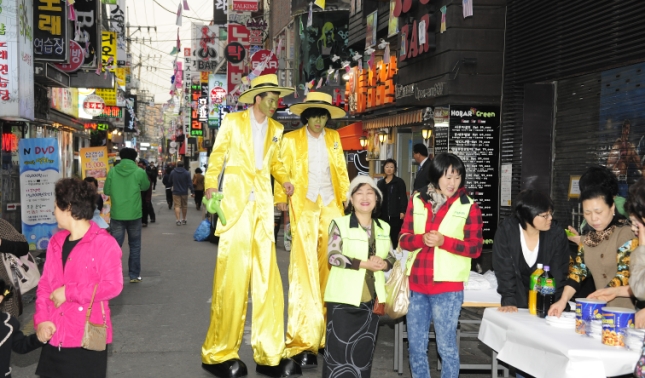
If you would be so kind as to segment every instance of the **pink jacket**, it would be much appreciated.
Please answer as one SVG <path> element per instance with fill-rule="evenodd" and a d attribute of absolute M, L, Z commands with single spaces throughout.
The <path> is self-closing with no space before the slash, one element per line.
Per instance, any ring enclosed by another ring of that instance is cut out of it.
<path fill-rule="evenodd" d="M 38 284 L 34 324 L 36 328 L 44 321 L 52 321 L 56 327 L 56 331 L 49 343 L 55 347 L 81 347 L 87 309 L 89 305 L 95 285 L 98 284 L 90 319 L 92 323 L 103 324 L 101 302 L 104 306 L 107 324 L 107 344 L 112 342 L 112 326 L 108 301 L 119 295 L 123 288 L 122 262 L 121 261 L 122 251 L 115 239 L 104 230 L 99 228 L 94 222 L 90 222 L 92 226 L 70 254 L 64 272 L 62 262 L 62 247 L 65 240 L 70 233 L 66 231 L 60 231 L 51 238 L 46 254 L 46 259 L 42 276 Z M 61 286 L 65 286 L 66 301 L 58 309 L 49 298 L 52 292 Z"/>

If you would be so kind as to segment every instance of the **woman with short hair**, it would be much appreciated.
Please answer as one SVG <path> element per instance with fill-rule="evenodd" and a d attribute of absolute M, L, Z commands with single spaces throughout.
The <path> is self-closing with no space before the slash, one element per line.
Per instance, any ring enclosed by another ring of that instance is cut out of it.
<path fill-rule="evenodd" d="M 93 351 L 81 347 L 88 313 L 90 323 L 107 325 L 107 344 L 112 343 L 112 326 L 109 301 L 119 295 L 123 287 L 123 278 L 120 246 L 113 237 L 91 220 L 94 212 L 96 191 L 91 184 L 74 178 L 60 179 L 55 186 L 55 217 L 61 230 L 52 237 L 48 245 L 43 273 L 37 289 L 34 323 L 39 339 L 50 339 L 48 344 L 43 347 L 36 373 L 44 378 L 66 378 L 70 377 L 105 378 L 107 370 L 107 351 Z M 93 300 L 93 307 L 88 310 Z"/>
<path fill-rule="evenodd" d="M 383 201 L 380 213 L 379 218 L 387 222 L 390 226 L 390 236 L 393 248 L 397 248 L 398 244 L 398 239 L 404 215 L 408 204 L 408 200 L 405 183 L 401 178 L 396 176 L 397 168 L 397 162 L 393 159 L 387 159 L 384 163 L 384 169 L 385 177 L 377 182 L 378 189 L 383 193 Z"/>
<path fill-rule="evenodd" d="M 556 283 L 556 301 L 561 296 L 568 273 L 569 255 L 568 241 L 564 229 L 558 226 L 557 222 L 553 219 L 553 204 L 551 199 L 544 194 L 533 190 L 523 190 L 516 199 L 512 216 L 506 218 L 499 224 L 494 238 L 493 249 L 493 266 L 498 284 L 497 290 L 501 297 L 501 306 L 498 311 L 507 312 L 517 312 L 517 308 L 528 308 L 528 296 L 530 276 L 537 268 L 537 264 L 549 266 Z"/>

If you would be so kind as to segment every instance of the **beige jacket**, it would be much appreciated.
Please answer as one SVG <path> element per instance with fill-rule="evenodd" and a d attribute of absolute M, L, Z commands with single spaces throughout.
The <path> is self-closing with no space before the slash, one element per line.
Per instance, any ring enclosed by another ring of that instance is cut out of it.
<path fill-rule="evenodd" d="M 640 300 L 645 300 L 645 246 L 639 246 L 630 254 L 630 272 L 629 285 L 635 297 Z"/>

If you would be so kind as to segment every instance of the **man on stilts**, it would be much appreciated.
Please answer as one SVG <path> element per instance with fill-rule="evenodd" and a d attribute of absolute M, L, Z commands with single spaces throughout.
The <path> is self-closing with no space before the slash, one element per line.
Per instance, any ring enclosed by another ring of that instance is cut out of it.
<path fill-rule="evenodd" d="M 277 75 L 263 75 L 252 80 L 250 89 L 240 95 L 239 102 L 253 104 L 249 109 L 227 115 L 218 133 L 209 161 L 205 180 L 206 198 L 210 199 L 217 191 L 221 171 L 223 183 L 221 208 L 226 218 L 226 226 L 219 222 L 215 234 L 220 236 L 211 307 L 211 321 L 202 350 L 202 368 L 220 378 L 235 378 L 248 375 L 246 365 L 239 358 L 239 349 L 242 341 L 247 308 L 249 285 L 253 302 L 251 340 L 257 373 L 273 377 L 301 376 L 301 369 L 292 359 L 284 358 L 284 309 L 282 284 L 277 264 L 273 231 L 274 213 L 271 185 L 271 174 L 276 180 L 276 184 L 291 196 L 294 188 L 279 157 L 283 126 L 271 118 L 277 109 L 279 98 L 292 93 L 292 89 L 278 86 Z"/>
<path fill-rule="evenodd" d="M 345 111 L 332 105 L 332 96 L 321 92 L 310 92 L 304 102 L 290 107 L 291 112 L 300 116 L 304 127 L 286 134 L 282 141 L 281 156 L 288 175 L 296 187 L 288 205 L 287 193 L 281 186 L 275 186 L 275 201 L 279 210 L 286 211 L 289 207 L 292 236 L 292 246 L 289 273 L 287 340 L 284 357 L 291 357 L 303 368 L 313 368 L 317 366 L 317 352 L 325 346 L 325 307 L 323 296 L 329 273 L 327 254 L 328 228 L 331 220 L 344 215 L 344 202 L 349 186 L 347 169 L 339 133 L 325 126 L 329 120 L 345 116 Z"/>

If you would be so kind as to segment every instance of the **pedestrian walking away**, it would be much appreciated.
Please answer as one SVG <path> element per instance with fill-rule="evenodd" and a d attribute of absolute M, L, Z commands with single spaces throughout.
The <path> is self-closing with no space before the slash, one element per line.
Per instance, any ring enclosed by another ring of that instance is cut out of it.
<path fill-rule="evenodd" d="M 110 226 L 111 232 L 121 248 L 124 243 L 126 231 L 128 236 L 129 254 L 128 262 L 130 283 L 136 283 L 141 282 L 141 240 L 142 218 L 142 199 L 141 192 L 149 189 L 150 182 L 146 173 L 136 165 L 137 151 L 131 148 L 123 148 L 119 153 L 121 162 L 109 171 L 104 186 L 104 193 L 111 197 L 111 221 Z"/>
<path fill-rule="evenodd" d="M 164 174 L 162 178 L 162 182 L 165 187 L 166 200 L 168 205 L 168 209 L 172 209 L 173 203 L 172 185 L 170 183 L 170 175 L 173 169 L 172 167 L 168 166 L 165 170 Z"/>
<path fill-rule="evenodd" d="M 202 201 L 204 193 L 204 177 L 202 174 L 203 172 L 200 167 L 195 169 L 195 174 L 192 181 L 194 188 L 194 192 L 195 194 L 194 198 L 197 211 L 201 209 Z"/>
<path fill-rule="evenodd" d="M 146 169 L 145 162 L 140 160 L 137 165 L 147 173 L 148 179 L 150 183 L 150 187 L 145 191 L 141 191 L 142 201 L 142 227 L 147 227 L 149 217 L 151 223 L 156 223 L 156 215 L 154 211 L 154 207 L 152 203 L 152 188 L 153 180 L 151 175 L 150 170 Z"/>
<path fill-rule="evenodd" d="M 172 187 L 173 200 L 177 226 L 186 225 L 187 221 L 187 211 L 188 191 L 190 190 L 191 194 L 195 194 L 193 183 L 191 179 L 190 174 L 184 167 L 183 161 L 178 161 L 177 166 L 170 175 L 169 182 Z"/>

